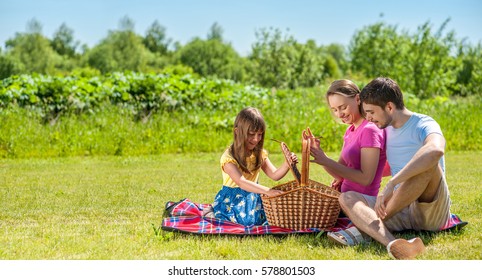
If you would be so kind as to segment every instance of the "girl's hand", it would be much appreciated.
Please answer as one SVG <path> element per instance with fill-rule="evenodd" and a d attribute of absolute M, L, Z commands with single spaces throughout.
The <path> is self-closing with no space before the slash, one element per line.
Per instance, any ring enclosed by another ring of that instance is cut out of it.
<path fill-rule="evenodd" d="M 277 196 L 275 195 L 280 195 L 284 193 L 283 191 L 274 189 L 269 189 L 265 194 L 270 197 Z"/>
<path fill-rule="evenodd" d="M 299 163 L 298 162 L 298 158 L 296 154 L 292 152 L 291 154 L 291 158 L 290 156 L 292 162 L 295 164 Z"/>
<path fill-rule="evenodd" d="M 339 191 L 341 191 L 341 186 L 343 182 L 343 180 L 340 180 L 334 179 L 331 184 L 331 187 L 336 190 Z"/>

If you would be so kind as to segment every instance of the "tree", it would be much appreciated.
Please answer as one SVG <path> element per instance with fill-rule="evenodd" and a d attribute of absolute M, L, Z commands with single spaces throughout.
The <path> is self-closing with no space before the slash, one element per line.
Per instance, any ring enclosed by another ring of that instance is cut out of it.
<path fill-rule="evenodd" d="M 457 43 L 455 39 L 455 34 L 452 30 L 444 36 L 443 33 L 450 19 L 447 19 L 433 35 L 431 26 L 429 22 L 424 23 L 411 38 L 411 47 L 406 60 L 409 64 L 407 68 L 410 69 L 412 74 L 407 82 L 407 88 L 411 89 L 418 96 L 422 98 L 428 98 L 439 95 L 449 95 L 450 93 L 448 89 L 456 82 L 455 59 L 452 54 L 456 49 Z"/>
<path fill-rule="evenodd" d="M 147 49 L 149 49 L 152 53 L 156 53 L 162 56 L 167 54 L 169 46 L 173 40 L 166 38 L 166 29 L 158 23 L 157 19 L 148 29 L 144 38 L 143 37 L 143 42 Z"/>
<path fill-rule="evenodd" d="M 207 39 L 210 40 L 217 40 L 222 42 L 223 40 L 223 29 L 216 21 L 211 27 L 208 34 L 207 35 Z"/>
<path fill-rule="evenodd" d="M 7 40 L 5 53 L 3 58 L 0 63 L 5 63 L 1 67 L 3 72 L 2 76 L 24 73 L 33 73 L 33 72 L 45 74 L 54 73 L 57 65 L 61 64 L 61 58 L 52 48 L 49 40 L 42 35 L 42 26 L 37 20 L 33 19 L 27 23 L 27 33 L 16 33 L 13 39 Z"/>
<path fill-rule="evenodd" d="M 18 74 L 23 72 L 23 65 L 17 61 L 16 62 L 15 58 L 7 54 L 0 54 L 0 80 L 3 79 L 7 78 L 15 74 Z"/>
<path fill-rule="evenodd" d="M 151 67 L 156 67 L 156 61 L 155 57 L 144 45 L 141 37 L 134 33 L 134 24 L 129 18 L 125 17 L 120 20 L 120 30 L 114 31 L 109 31 L 109 35 L 96 46 L 87 52 L 85 59 L 88 66 L 98 69 L 103 73 L 128 70 L 133 71 L 145 71 Z"/>
<path fill-rule="evenodd" d="M 468 44 L 461 44 L 457 58 L 459 65 L 457 72 L 456 79 L 456 83 L 452 89 L 454 94 L 462 96 L 477 95 L 482 96 L 482 46 L 480 42 L 475 46 L 472 46 Z"/>
<path fill-rule="evenodd" d="M 39 21 L 34 18 L 27 22 L 26 32 L 30 34 L 42 34 L 42 25 Z"/>
<path fill-rule="evenodd" d="M 256 33 L 257 41 L 253 46 L 249 59 L 253 65 L 253 71 L 250 75 L 252 81 L 262 86 L 268 87 L 285 88 L 310 87 L 314 86 L 323 80 L 324 72 L 324 59 L 315 44 L 311 41 L 304 45 L 296 42 L 292 36 L 284 36 L 279 29 L 262 29 Z"/>
<path fill-rule="evenodd" d="M 243 81 L 245 77 L 245 62 L 229 43 L 224 43 L 222 39 L 222 27 L 215 22 L 211 27 L 207 36 L 208 40 L 203 40 L 199 38 L 195 38 L 176 52 L 176 57 L 175 61 L 192 68 L 194 72 L 202 76 L 212 76 L 239 81 Z"/>
<path fill-rule="evenodd" d="M 351 59 L 351 67 L 354 72 L 361 73 L 367 77 L 388 76 L 392 76 L 396 73 L 398 77 L 404 76 L 409 77 L 409 71 L 405 66 L 407 56 L 410 49 L 410 40 L 408 34 L 399 34 L 396 26 L 387 25 L 381 22 L 366 27 L 354 34 L 349 46 L 349 51 Z M 397 82 L 402 85 L 404 83 L 398 78 Z"/>
<path fill-rule="evenodd" d="M 362 72 L 366 77 L 389 76 L 397 81 L 404 91 L 412 93 L 421 98 L 427 98 L 437 95 L 450 95 L 449 89 L 455 82 L 456 72 L 455 74 L 456 64 L 453 54 L 457 45 L 453 31 L 444 36 L 443 32 L 449 20 L 442 24 L 437 32 L 433 33 L 429 22 L 418 27 L 417 32 L 412 35 L 407 32 L 399 33 L 396 27 L 380 23 L 369 26 L 356 33 L 350 44 L 351 65 L 354 72 Z"/>
<path fill-rule="evenodd" d="M 127 31 L 134 32 L 135 26 L 135 25 L 134 21 L 127 16 L 124 16 L 124 17 L 120 19 L 119 24 L 119 30 L 122 31 Z"/>
<path fill-rule="evenodd" d="M 79 42 L 74 41 L 73 30 L 63 23 L 59 28 L 54 34 L 51 44 L 52 47 L 58 54 L 72 58 L 76 54 L 76 50 L 79 44 Z"/>
<path fill-rule="evenodd" d="M 338 68 L 340 68 L 337 70 L 343 73 L 344 73 L 348 70 L 349 64 L 348 66 L 347 52 L 344 46 L 340 44 L 333 43 L 329 45 L 324 47 L 323 49 L 328 55 L 328 57 L 332 57 L 336 63 Z"/>

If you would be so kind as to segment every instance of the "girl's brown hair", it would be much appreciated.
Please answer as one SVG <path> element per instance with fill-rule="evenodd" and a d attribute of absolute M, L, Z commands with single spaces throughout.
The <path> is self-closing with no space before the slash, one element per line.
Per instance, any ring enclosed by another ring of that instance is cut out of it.
<path fill-rule="evenodd" d="M 234 140 L 230 148 L 231 155 L 233 156 L 240 166 L 243 171 L 251 173 L 252 170 L 248 170 L 246 160 L 251 154 L 246 150 L 245 143 L 249 132 L 255 132 L 262 131 L 262 135 L 261 139 L 257 145 L 252 151 L 256 158 L 256 162 L 254 170 L 256 170 L 262 166 L 262 152 L 264 143 L 264 139 L 266 127 L 264 119 L 262 115 L 258 109 L 251 107 L 247 107 L 238 114 L 235 120 L 233 132 L 234 136 Z"/>

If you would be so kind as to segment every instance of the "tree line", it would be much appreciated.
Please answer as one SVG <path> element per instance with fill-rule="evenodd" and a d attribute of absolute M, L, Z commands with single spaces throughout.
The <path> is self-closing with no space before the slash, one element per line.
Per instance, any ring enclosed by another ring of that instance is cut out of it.
<path fill-rule="evenodd" d="M 419 26 L 415 32 L 399 30 L 397 26 L 381 22 L 366 26 L 355 32 L 348 46 L 338 44 L 318 45 L 313 39 L 301 44 L 294 37 L 275 28 L 263 28 L 256 31 L 256 39 L 248 55 L 243 57 L 223 37 L 223 28 L 214 22 L 205 38 L 196 37 L 183 45 L 167 37 L 166 30 L 157 20 L 149 26 L 144 35 L 137 34 L 134 30 L 134 22 L 126 16 L 121 19 L 117 30 L 110 30 L 105 38 L 91 48 L 76 41 L 73 30 L 63 23 L 50 39 L 42 35 L 42 24 L 34 19 L 28 22 L 26 32 L 17 32 L 14 37 L 6 41 L 4 49 L 0 48 L 0 80 L 17 75 L 34 73 L 52 75 L 91 77 L 121 71 L 152 73 L 192 74 L 202 77 L 212 77 L 269 88 L 290 89 L 315 87 L 337 78 L 350 78 L 362 84 L 376 76 L 389 76 L 397 81 L 405 92 L 421 98 L 430 98 L 434 96 L 457 96 L 482 95 L 482 47 L 480 42 L 474 46 L 463 39 L 458 39 L 454 31 L 446 31 L 449 18 L 437 30 L 428 22 Z"/>

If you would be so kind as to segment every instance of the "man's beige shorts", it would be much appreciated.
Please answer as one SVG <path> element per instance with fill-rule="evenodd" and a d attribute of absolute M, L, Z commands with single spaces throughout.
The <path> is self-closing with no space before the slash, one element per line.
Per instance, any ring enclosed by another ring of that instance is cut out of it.
<path fill-rule="evenodd" d="M 439 185 L 434 201 L 428 203 L 415 201 L 389 219 L 383 222 L 390 231 L 417 230 L 438 231 L 443 227 L 450 218 L 450 206 L 451 202 L 448 188 L 445 177 L 443 176 Z M 363 196 L 368 204 L 373 210 L 376 202 L 376 197 L 364 195 Z"/>

